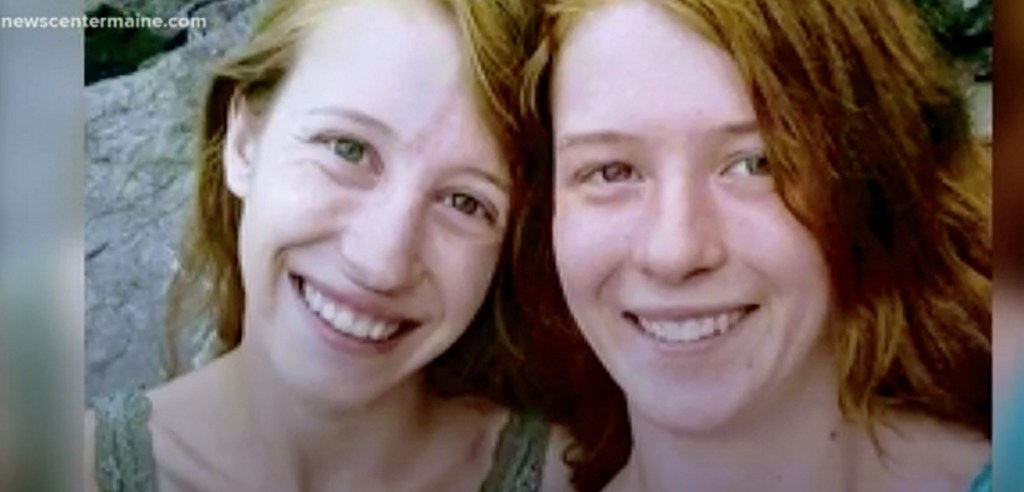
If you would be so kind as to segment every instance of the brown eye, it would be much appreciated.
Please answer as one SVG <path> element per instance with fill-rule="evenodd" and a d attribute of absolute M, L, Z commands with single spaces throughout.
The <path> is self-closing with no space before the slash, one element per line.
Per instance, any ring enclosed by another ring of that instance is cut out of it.
<path fill-rule="evenodd" d="M 491 221 L 491 214 L 479 200 L 465 193 L 456 192 L 449 195 L 446 200 L 448 205 L 463 214 L 473 217 L 481 217 Z"/>
<path fill-rule="evenodd" d="M 602 180 L 609 183 L 616 182 L 628 181 L 636 179 L 637 175 L 636 169 L 631 165 L 619 162 L 608 164 L 602 166 L 597 170 L 600 174 Z"/>

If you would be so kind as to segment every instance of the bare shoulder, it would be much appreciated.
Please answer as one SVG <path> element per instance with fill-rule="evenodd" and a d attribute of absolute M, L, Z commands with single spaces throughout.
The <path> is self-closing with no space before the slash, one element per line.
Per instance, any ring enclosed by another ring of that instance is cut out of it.
<path fill-rule="evenodd" d="M 567 429 L 558 425 L 551 425 L 544 466 L 543 477 L 540 492 L 558 492 L 571 491 L 571 470 L 565 462 L 564 457 L 569 447 L 573 444 L 573 440 Z"/>
<path fill-rule="evenodd" d="M 178 378 L 147 393 L 152 409 L 150 424 L 154 457 L 162 484 L 172 485 L 174 490 L 227 490 L 236 488 L 224 468 L 234 468 L 224 458 L 238 455 L 237 450 L 247 448 L 229 438 L 243 434 L 235 428 L 242 423 L 227 404 L 219 360 Z"/>
<path fill-rule="evenodd" d="M 991 444 L 984 436 L 963 428 L 929 419 L 915 418 L 904 418 L 880 432 L 880 439 L 885 455 L 884 460 L 896 490 L 914 491 L 918 490 L 964 492 L 991 457 Z"/>

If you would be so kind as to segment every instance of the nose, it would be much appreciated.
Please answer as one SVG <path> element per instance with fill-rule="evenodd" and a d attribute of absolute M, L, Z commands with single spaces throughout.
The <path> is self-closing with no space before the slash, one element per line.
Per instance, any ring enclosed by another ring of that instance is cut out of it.
<path fill-rule="evenodd" d="M 644 274 L 667 284 L 673 284 L 714 271 L 723 265 L 727 257 L 727 250 L 723 240 L 718 211 L 711 191 L 700 183 L 663 183 L 654 189 L 646 211 L 647 217 L 641 223 L 642 231 L 635 243 L 635 259 Z"/>
<path fill-rule="evenodd" d="M 424 272 L 419 253 L 421 216 L 417 195 L 394 187 L 386 188 L 382 187 L 372 191 L 354 211 L 346 218 L 340 242 L 342 265 L 351 279 L 361 287 L 378 294 L 389 295 L 401 292 L 416 284 Z"/>

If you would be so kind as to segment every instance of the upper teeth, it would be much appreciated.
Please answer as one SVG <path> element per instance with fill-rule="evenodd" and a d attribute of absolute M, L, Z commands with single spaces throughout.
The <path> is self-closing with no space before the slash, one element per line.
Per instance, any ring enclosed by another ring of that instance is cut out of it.
<path fill-rule="evenodd" d="M 383 340 L 394 334 L 399 329 L 399 323 L 377 319 L 353 311 L 342 305 L 334 303 L 308 283 L 303 283 L 303 292 L 306 303 L 316 313 L 330 326 L 339 331 L 353 337 L 371 340 Z"/>
<path fill-rule="evenodd" d="M 639 324 L 644 331 L 663 341 L 689 343 L 719 335 L 727 331 L 735 325 L 743 315 L 743 310 L 733 310 L 719 315 L 681 320 L 669 321 L 656 321 L 639 318 Z"/>

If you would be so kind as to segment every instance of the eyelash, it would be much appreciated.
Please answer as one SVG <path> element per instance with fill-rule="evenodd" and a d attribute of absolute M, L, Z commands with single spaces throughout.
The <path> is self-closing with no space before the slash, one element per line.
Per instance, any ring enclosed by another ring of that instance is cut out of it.
<path fill-rule="evenodd" d="M 763 170 L 761 172 L 755 171 L 749 171 L 743 174 L 745 176 L 761 176 L 770 174 L 769 164 L 765 156 L 761 155 L 748 155 L 732 162 L 726 167 L 722 174 L 731 174 L 730 171 L 740 165 L 753 163 L 759 165 L 761 165 Z"/>
<path fill-rule="evenodd" d="M 590 182 L 600 177 L 602 183 L 615 183 L 634 180 L 633 177 L 639 174 L 636 168 L 629 164 L 619 161 L 615 161 L 596 166 L 585 171 L 579 178 L 581 182 Z M 628 173 L 628 177 L 624 179 L 609 178 L 609 171 L 615 171 Z"/>
<path fill-rule="evenodd" d="M 487 205 L 481 200 L 467 193 L 461 192 L 453 192 L 445 195 L 444 199 L 445 205 L 450 207 L 460 213 L 470 217 L 481 217 L 490 223 L 496 222 L 496 213 Z M 471 207 L 469 212 L 462 209 L 458 203 L 459 199 L 468 199 Z"/>
<path fill-rule="evenodd" d="M 619 161 L 599 165 L 585 171 L 580 178 L 580 182 L 590 182 L 599 177 L 602 183 L 614 183 L 628 181 L 632 181 L 639 172 L 632 165 Z M 742 165 L 747 165 L 748 169 L 752 165 L 759 165 L 762 170 L 749 170 L 742 175 L 751 176 L 769 175 L 770 171 L 767 159 L 762 155 L 751 155 L 745 156 L 729 164 L 722 173 L 723 175 L 732 174 L 730 171 Z M 620 176 L 609 177 L 610 170 L 629 174 L 624 178 Z"/>
<path fill-rule="evenodd" d="M 325 146 L 332 155 L 350 164 L 359 167 L 368 166 L 375 167 L 373 162 L 365 162 L 366 159 L 372 159 L 376 153 L 372 144 L 362 139 L 347 135 L 321 135 L 314 137 L 313 142 Z M 343 145 L 352 147 L 356 147 L 360 155 L 353 157 L 344 155 L 338 148 Z"/>
<path fill-rule="evenodd" d="M 483 201 L 465 192 L 451 192 L 444 197 L 444 203 L 458 212 L 469 217 L 481 217 L 489 223 L 495 223 L 497 219 L 497 213 Z M 338 144 L 352 144 L 360 147 L 362 154 L 357 158 L 360 160 L 371 157 L 375 154 L 373 146 L 364 140 L 355 137 L 343 135 L 321 135 L 314 138 L 314 142 L 327 146 L 331 153 L 343 160 L 357 166 L 362 166 L 360 162 L 354 162 L 350 159 L 340 154 L 337 150 Z M 460 206 L 458 200 L 468 200 L 471 208 L 468 212 L 464 210 L 465 202 Z"/>

